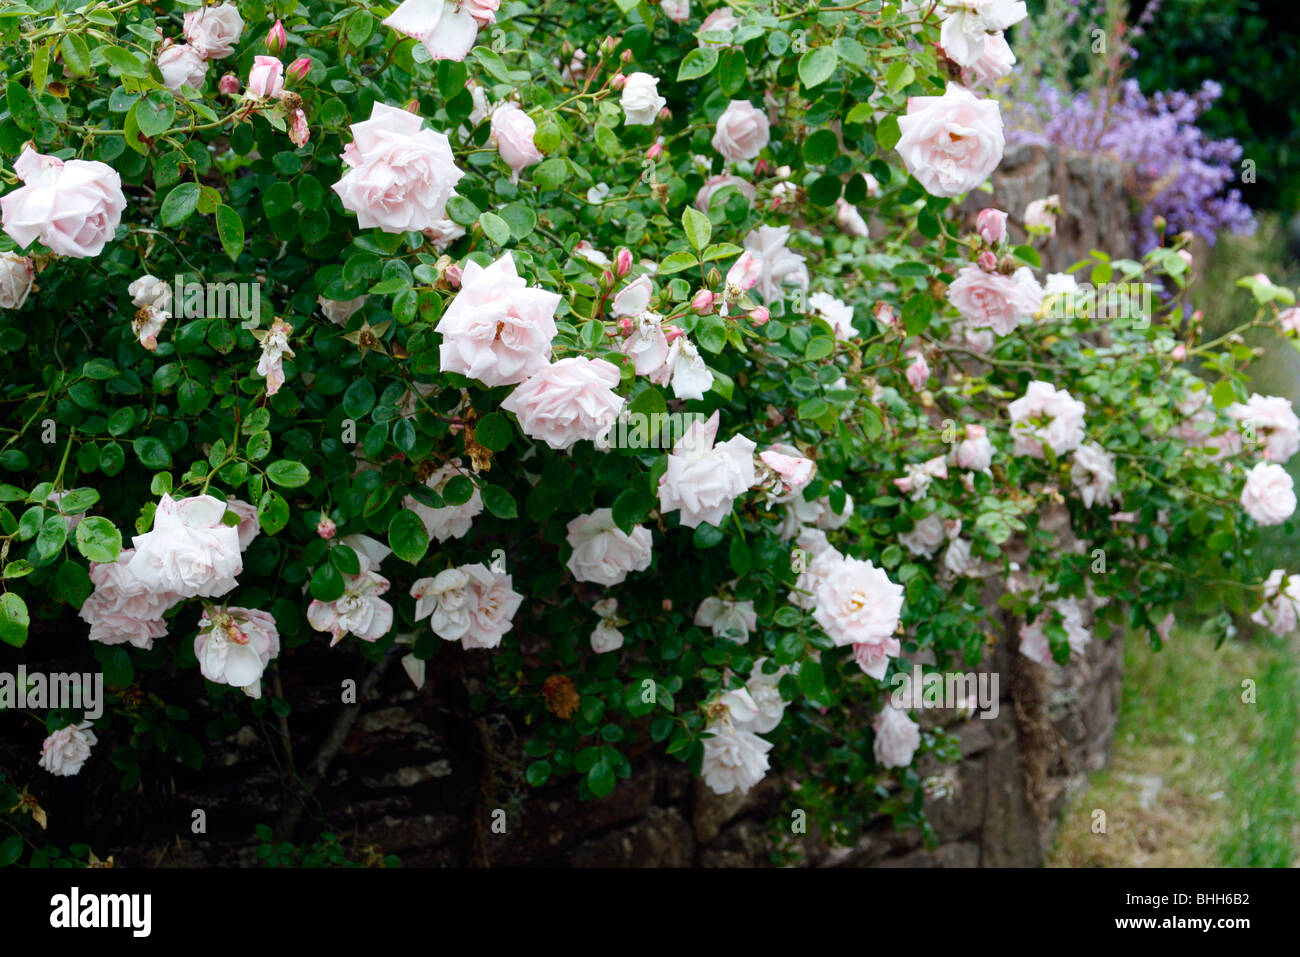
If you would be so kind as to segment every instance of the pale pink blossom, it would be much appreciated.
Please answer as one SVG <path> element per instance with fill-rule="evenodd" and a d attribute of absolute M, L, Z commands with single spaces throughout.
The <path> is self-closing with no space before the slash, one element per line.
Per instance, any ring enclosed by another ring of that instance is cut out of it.
<path fill-rule="evenodd" d="M 223 523 L 227 505 L 209 494 L 176 500 L 164 494 L 156 508 L 152 531 L 133 537 L 134 554 L 127 568 L 129 572 L 147 588 L 173 594 L 178 598 L 222 596 L 237 585 L 236 577 L 243 569 L 238 529 Z"/>
<path fill-rule="evenodd" d="M 756 472 L 753 456 L 757 444 L 743 436 L 737 435 L 722 443 L 715 443 L 720 419 L 716 410 L 708 420 L 694 422 L 677 442 L 667 460 L 667 467 L 659 482 L 658 495 L 662 513 L 680 509 L 680 521 L 683 526 L 694 528 L 704 522 L 719 527 L 731 510 L 735 499 L 756 483 Z"/>
<path fill-rule="evenodd" d="M 440 369 L 444 372 L 455 372 L 478 380 L 491 387 L 517 384 L 548 367 L 552 353 L 551 343 L 557 333 L 554 317 L 561 300 L 561 295 L 529 285 L 519 276 L 511 253 L 507 252 L 486 268 L 471 260 L 465 264 L 459 291 L 435 328 L 442 336 L 440 351 Z"/>
<path fill-rule="evenodd" d="M 896 147 L 907 169 L 930 194 L 953 198 L 981 186 L 1001 161 L 1005 142 L 999 106 L 995 100 L 981 100 L 959 85 L 950 83 L 943 96 L 910 97 L 907 114 L 898 121 L 902 136 Z"/>
<path fill-rule="evenodd" d="M 537 129 L 536 123 L 515 103 L 503 102 L 496 107 L 492 114 L 490 142 L 496 146 L 502 158 L 512 171 L 511 182 L 518 183 L 521 170 L 542 161 L 543 156 L 536 146 L 534 139 Z"/>
<path fill-rule="evenodd" d="M 446 505 L 436 508 L 424 505 L 412 496 L 407 496 L 403 501 L 404 507 L 411 509 L 422 521 L 429 536 L 439 543 L 465 536 L 470 530 L 474 520 L 484 509 L 479 488 L 474 486 L 469 499 L 460 505 Z M 426 478 L 425 485 L 441 496 L 451 479 L 464 474 L 461 460 L 456 457 Z"/>
<path fill-rule="evenodd" d="M 90 756 L 91 750 L 97 743 L 97 737 L 91 729 L 91 722 L 84 721 L 77 725 L 69 725 L 55 731 L 44 740 L 38 765 L 55 776 L 72 776 L 78 773 Z"/>
<path fill-rule="evenodd" d="M 284 91 L 283 64 L 276 56 L 255 56 L 246 87 L 246 95 L 255 98 L 276 98 Z"/>
<path fill-rule="evenodd" d="M 643 571 L 649 567 L 652 555 L 652 536 L 650 530 L 641 526 L 635 526 L 629 535 L 616 525 L 610 508 L 601 508 L 589 513 L 578 516 L 568 522 L 566 539 L 573 551 L 566 564 L 576 580 L 611 586 L 622 583 L 630 572 Z"/>
<path fill-rule="evenodd" d="M 160 51 L 156 59 L 157 65 L 163 79 L 163 85 L 171 90 L 179 90 L 183 85 L 198 89 L 203 85 L 208 69 L 208 64 L 204 57 L 193 47 L 186 44 L 173 44 Z"/>
<path fill-rule="evenodd" d="M 1296 510 L 1297 500 L 1292 479 L 1285 469 L 1275 463 L 1261 462 L 1248 472 L 1241 496 L 1241 504 L 1249 516 L 1262 526 L 1278 525 L 1288 520 Z"/>
<path fill-rule="evenodd" d="M 1030 383 L 1024 396 L 1010 403 L 1008 409 L 1012 422 L 1012 432 L 1015 454 L 1043 458 L 1045 445 L 1058 456 L 1077 448 L 1083 443 L 1085 406 L 1068 393 L 1040 380 L 1035 380 Z"/>
<path fill-rule="evenodd" d="M 244 29 L 244 22 L 234 3 L 224 3 L 184 14 L 183 22 L 183 34 L 187 43 L 197 51 L 199 55 L 208 60 L 227 58 L 233 54 Z"/>
<path fill-rule="evenodd" d="M 910 766 L 916 751 L 920 745 L 920 727 L 904 710 L 887 704 L 874 718 L 872 724 L 874 734 L 873 753 L 878 763 L 887 768 L 902 768 Z"/>
<path fill-rule="evenodd" d="M 732 100 L 718 119 L 711 145 L 727 160 L 733 162 L 756 158 L 770 140 L 770 128 L 767 116 L 746 100 Z"/>
<path fill-rule="evenodd" d="M 13 165 L 13 171 L 24 184 L 0 198 L 0 214 L 4 231 L 22 248 L 38 239 L 57 255 L 79 258 L 96 257 L 114 236 L 126 204 L 118 172 L 98 161 L 64 160 L 38 153 L 28 145 Z"/>
<path fill-rule="evenodd" d="M 271 614 L 261 610 L 229 606 L 219 609 L 205 609 L 199 623 L 199 629 L 194 642 L 194 652 L 204 679 L 242 689 L 249 697 L 260 698 L 261 679 L 266 667 L 280 652 L 280 641 L 277 626 Z"/>
<path fill-rule="evenodd" d="M 1300 575 L 1288 575 L 1283 569 L 1274 569 L 1264 583 L 1264 598 L 1261 605 L 1251 615 L 1252 622 L 1269 629 L 1277 636 L 1284 636 L 1295 630 L 1300 619 Z"/>
<path fill-rule="evenodd" d="M 746 199 L 751 206 L 757 195 L 757 190 L 751 183 L 732 174 L 720 174 L 708 178 L 697 193 L 694 205 L 699 211 L 707 213 L 714 194 L 724 187 L 735 187 Z"/>
<path fill-rule="evenodd" d="M 567 449 L 578 441 L 599 439 L 615 421 L 624 404 L 624 399 L 613 391 L 620 381 L 619 368 L 604 360 L 576 356 L 560 360 L 536 373 L 517 387 L 501 404 L 501 409 L 515 413 L 525 434 L 532 438 L 544 441 L 553 449 Z"/>
<path fill-rule="evenodd" d="M 488 12 L 489 3 L 478 0 L 467 0 L 459 4 L 451 0 L 404 0 L 395 11 L 381 22 L 405 36 L 414 38 L 423 44 L 432 60 L 463 60 L 475 42 L 480 22 L 474 18 L 476 11 L 481 16 Z"/>
<path fill-rule="evenodd" d="M 1041 306 L 1045 293 L 1028 267 L 1022 267 L 1010 276 L 995 272 L 991 273 L 975 265 L 967 265 L 959 271 L 947 294 L 948 300 L 974 328 L 990 328 L 998 335 L 1008 335 L 1022 323 L 1031 319 Z"/>

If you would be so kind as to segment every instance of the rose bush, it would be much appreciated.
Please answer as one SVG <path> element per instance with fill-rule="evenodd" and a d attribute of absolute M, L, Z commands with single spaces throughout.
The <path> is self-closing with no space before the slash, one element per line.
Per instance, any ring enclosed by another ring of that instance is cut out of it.
<path fill-rule="evenodd" d="M 140 774 L 132 723 L 144 689 L 178 728 L 196 697 L 219 709 L 293 715 L 265 674 L 287 672 L 305 644 L 333 644 L 343 679 L 363 660 L 399 653 L 417 683 L 433 668 L 475 673 L 474 707 L 523 717 L 530 784 L 575 774 L 583 796 L 607 796 L 648 741 L 725 793 L 778 773 L 832 835 L 848 839 L 875 813 L 922 825 L 918 756 L 953 753 L 948 738 L 887 703 L 891 677 L 917 663 L 964 670 L 986 656 L 999 614 L 1015 616 L 1024 654 L 1050 668 L 1124 630 L 1167 631 L 1170 610 L 1185 606 L 1227 634 L 1234 614 L 1272 628 L 1295 626 L 1295 588 L 1253 557 L 1260 524 L 1292 524 L 1296 498 L 1282 463 L 1300 444 L 1294 413 L 1245 387 L 1252 352 L 1235 333 L 1207 342 L 1181 297 L 1189 267 L 1176 242 L 1133 262 L 1096 255 L 1076 271 L 1094 283 L 1158 284 L 1159 295 L 1103 320 L 1073 275 L 1043 277 L 1034 247 L 1008 245 L 1004 210 L 968 222 L 954 203 L 996 169 L 1005 144 L 994 68 L 976 70 L 988 89 L 962 86 L 962 66 L 1008 62 L 1003 31 L 1025 16 L 1022 3 L 724 3 L 406 1 L 398 6 L 286 0 L 88 4 L 20 0 L 0 9 L 7 113 L 1 114 L 0 385 L 0 639 L 17 647 L 74 609 L 89 627 L 80 670 L 96 659 L 114 694 L 92 731 L 76 712 L 51 712 L 41 764 L 68 775 L 109 747 L 128 787 Z M 259 314 L 212 313 L 212 290 L 256 283 Z M 1276 323 L 1294 294 L 1255 276 L 1256 324 Z M 181 730 L 163 739 L 191 764 L 203 753 Z M 674 433 L 667 413 L 699 413 Z"/>

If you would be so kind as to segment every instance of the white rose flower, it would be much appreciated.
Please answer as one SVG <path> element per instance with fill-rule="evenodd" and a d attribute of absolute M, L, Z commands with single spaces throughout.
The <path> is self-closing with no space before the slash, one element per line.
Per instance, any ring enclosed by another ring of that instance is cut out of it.
<path fill-rule="evenodd" d="M 67 726 L 54 732 L 44 740 L 39 761 L 40 767 L 57 776 L 71 776 L 78 773 L 90 755 L 92 747 L 98 742 L 88 720 L 76 726 Z"/>
<path fill-rule="evenodd" d="M 626 125 L 653 125 L 660 111 L 666 104 L 666 99 L 657 92 L 658 78 L 643 72 L 634 72 L 626 77 L 620 102 L 624 112 Z"/>

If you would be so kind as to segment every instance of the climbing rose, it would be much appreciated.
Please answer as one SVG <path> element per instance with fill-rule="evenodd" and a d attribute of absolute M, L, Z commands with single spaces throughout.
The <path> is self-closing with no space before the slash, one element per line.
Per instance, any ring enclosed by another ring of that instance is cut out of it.
<path fill-rule="evenodd" d="M 231 3 L 224 4 L 185 14 L 183 21 L 183 34 L 188 44 L 196 50 L 199 55 L 208 60 L 227 58 L 233 54 L 245 25 L 235 5 Z"/>
<path fill-rule="evenodd" d="M 896 147 L 907 169 L 930 194 L 945 197 L 956 197 L 979 187 L 1000 163 L 1005 145 L 1002 122 L 998 103 L 993 100 L 981 100 L 959 85 L 949 84 L 943 96 L 910 97 L 907 115 L 898 121 L 902 136 Z"/>
<path fill-rule="evenodd" d="M 256 56 L 251 67 L 246 90 L 247 95 L 254 98 L 277 98 L 284 89 L 283 64 L 276 56 Z"/>
<path fill-rule="evenodd" d="M 442 571 L 438 576 L 418 580 L 411 586 L 411 596 L 417 600 L 415 619 L 419 620 L 428 616 L 434 633 L 448 641 L 460 640 L 465 649 L 487 649 L 499 645 L 505 633 L 512 629 L 512 620 L 524 597 L 513 590 L 510 575 L 492 571 L 482 563 Z"/>
<path fill-rule="evenodd" d="M 692 622 L 702 627 L 710 628 L 714 635 L 742 644 L 748 641 L 751 633 L 757 626 L 757 618 L 753 602 L 725 600 L 714 596 L 709 596 L 702 601 Z"/>
<path fill-rule="evenodd" d="M 888 704 L 873 720 L 872 726 L 875 734 L 873 752 L 877 761 L 884 767 L 901 768 L 909 766 L 920 743 L 920 726 L 901 709 Z"/>
<path fill-rule="evenodd" d="M 735 498 L 756 483 L 756 472 L 753 455 L 757 444 L 740 434 L 721 444 L 715 444 L 720 412 L 716 411 L 707 421 L 696 421 L 683 434 L 668 457 L 666 470 L 660 479 L 658 493 L 661 512 L 680 509 L 680 521 L 683 526 L 694 528 L 704 522 L 719 527 L 730 512 Z"/>
<path fill-rule="evenodd" d="M 1047 382 L 1036 380 L 1030 382 L 1025 395 L 1009 404 L 1008 411 L 1013 424 L 1012 429 L 1015 454 L 1044 458 L 1044 445 L 1050 447 L 1056 455 L 1060 455 L 1078 448 L 1084 437 L 1084 415 L 1087 407 L 1063 390 L 1058 390 Z"/>
<path fill-rule="evenodd" d="M 40 767 L 57 776 L 71 776 L 78 773 L 90 755 L 92 747 L 98 742 L 89 721 L 84 721 L 78 725 L 74 726 L 69 725 L 54 732 L 44 740 L 39 763 Z"/>
<path fill-rule="evenodd" d="M 704 750 L 701 774 L 706 785 L 717 794 L 726 794 L 736 790 L 747 791 L 763 778 L 769 767 L 767 753 L 773 745 L 752 732 L 739 730 L 728 721 L 720 721 L 704 729 L 712 736 L 703 739 Z"/>
<path fill-rule="evenodd" d="M 620 102 L 624 113 L 626 125 L 652 125 L 661 109 L 666 105 L 666 99 L 656 91 L 659 78 L 643 72 L 635 72 L 627 76 Z"/>
<path fill-rule="evenodd" d="M 1226 410 L 1230 416 L 1240 422 L 1253 428 L 1258 435 L 1265 440 L 1265 458 L 1274 463 L 1286 463 L 1300 448 L 1300 421 L 1287 398 L 1274 396 L 1266 397 L 1256 393 L 1251 395 L 1246 404 L 1234 403 Z"/>
<path fill-rule="evenodd" d="M 767 116 L 748 101 L 742 100 L 732 100 L 718 119 L 712 145 L 726 160 L 734 162 L 756 158 L 770 140 L 770 128 Z"/>
<path fill-rule="evenodd" d="M 249 697 L 261 698 L 261 678 L 268 663 L 280 653 L 280 641 L 275 620 L 267 611 L 231 606 L 220 610 L 212 609 L 205 610 L 199 622 L 199 629 L 194 641 L 194 652 L 204 677 L 210 681 L 239 688 Z"/>
<path fill-rule="evenodd" d="M 23 306 L 33 286 L 35 274 L 34 264 L 30 258 L 20 256 L 7 252 L 0 252 L 0 309 L 18 309 Z"/>
<path fill-rule="evenodd" d="M 177 598 L 222 596 L 236 586 L 236 577 L 243 569 L 238 530 L 222 523 L 227 508 L 225 503 L 209 495 L 200 495 L 176 501 L 164 493 L 156 509 L 152 531 L 132 538 L 136 550 L 127 569 L 146 587 L 161 592 L 173 593 Z"/>
<path fill-rule="evenodd" d="M 89 576 L 95 588 L 80 608 L 79 615 L 90 626 L 89 639 L 111 645 L 126 643 L 147 650 L 152 647 L 153 639 L 165 636 L 168 630 L 162 616 L 181 596 L 169 592 L 154 590 L 138 579 L 128 567 L 136 552 L 132 549 L 123 549 L 115 562 L 105 563 L 90 562 Z"/>
<path fill-rule="evenodd" d="M 1295 630 L 1300 619 L 1300 575 L 1288 575 L 1284 570 L 1275 569 L 1270 574 L 1264 584 L 1265 601 L 1251 614 L 1251 621 L 1268 628 L 1277 636 L 1283 636 Z"/>
<path fill-rule="evenodd" d="M 1095 504 L 1109 504 L 1113 497 L 1110 489 L 1116 480 L 1115 459 L 1099 445 L 1095 443 L 1088 443 L 1075 450 L 1072 457 L 1071 478 L 1072 484 L 1079 490 L 1081 499 L 1086 507 L 1091 507 Z"/>
<path fill-rule="evenodd" d="M 497 106 L 492 115 L 490 139 L 497 148 L 502 158 L 512 170 L 511 183 L 518 183 L 520 172 L 525 168 L 540 162 L 544 158 L 533 141 L 537 131 L 536 123 L 515 103 L 505 102 Z"/>
<path fill-rule="evenodd" d="M 525 434 L 532 438 L 544 441 L 553 449 L 566 449 L 583 439 L 595 441 L 613 424 L 624 404 L 624 399 L 613 391 L 620 381 L 619 369 L 607 360 L 571 357 L 560 360 L 536 373 L 521 384 L 500 404 L 502 409 L 515 413 Z"/>
<path fill-rule="evenodd" d="M 345 208 L 357 214 L 359 228 L 376 227 L 391 233 L 418 231 L 433 227 L 444 219 L 446 204 L 464 173 L 456 167 L 448 139 L 444 134 L 423 128 L 421 117 L 378 102 L 373 105 L 370 119 L 352 125 L 353 142 L 344 149 L 343 160 L 350 170 L 332 187 L 339 196 Z"/>
<path fill-rule="evenodd" d="M 558 333 L 554 318 L 561 295 L 528 285 L 518 274 L 511 254 L 507 252 L 486 268 L 471 260 L 464 267 L 460 290 L 435 328 L 443 337 L 440 349 L 442 371 L 459 373 L 493 387 L 517 384 L 548 367 L 552 353 L 551 342 Z"/>
<path fill-rule="evenodd" d="M 81 258 L 98 256 L 115 233 L 126 205 L 118 173 L 99 161 L 63 160 L 38 153 L 28 145 L 13 166 L 13 171 L 25 185 L 0 198 L 0 215 L 4 230 L 21 248 L 38 239 L 58 255 Z"/>
<path fill-rule="evenodd" d="M 414 38 L 423 44 L 432 60 L 463 60 L 475 42 L 479 26 L 474 16 L 475 12 L 482 16 L 494 9 L 482 0 L 466 0 L 459 5 L 453 0 L 404 0 L 392 14 L 381 22 L 405 36 Z"/>
<path fill-rule="evenodd" d="M 1241 496 L 1241 503 L 1247 514 L 1261 526 L 1279 525 L 1289 519 L 1296 509 L 1297 501 L 1292 478 L 1279 464 L 1260 462 L 1248 473 Z"/>
<path fill-rule="evenodd" d="M 995 272 L 988 272 L 975 265 L 967 265 L 961 269 L 948 290 L 948 300 L 974 328 L 990 328 L 998 335 L 1009 335 L 1023 322 L 1032 318 L 1042 304 L 1044 292 L 1028 267 L 1022 267 L 1010 276 Z"/>
<path fill-rule="evenodd" d="M 201 87 L 208 71 L 208 63 L 195 48 L 186 44 L 174 44 L 161 51 L 156 58 L 157 65 L 163 79 L 163 85 L 171 90 L 177 90 L 186 85 L 196 89 Z"/>
<path fill-rule="evenodd" d="M 429 536 L 439 543 L 462 537 L 469 532 L 474 518 L 484 509 L 479 488 L 474 485 L 469 500 L 459 505 L 447 505 L 436 508 L 424 505 L 412 496 L 406 496 L 403 503 L 405 507 L 415 512 L 421 519 Z M 426 486 L 441 495 L 452 478 L 463 474 L 461 459 L 452 460 L 430 475 L 425 482 Z"/>
<path fill-rule="evenodd" d="M 814 594 L 813 618 L 836 645 L 865 644 L 880 644 L 892 638 L 899 622 L 903 604 L 903 587 L 890 581 L 885 572 L 870 562 L 850 557 L 843 557 L 827 569 Z"/>
<path fill-rule="evenodd" d="M 622 583 L 630 572 L 644 571 L 651 564 L 652 536 L 648 528 L 636 526 L 627 534 L 616 525 L 610 508 L 601 508 L 590 513 L 577 516 L 568 522 L 566 539 L 574 551 L 566 564 L 577 581 L 586 581 L 609 586 Z"/>

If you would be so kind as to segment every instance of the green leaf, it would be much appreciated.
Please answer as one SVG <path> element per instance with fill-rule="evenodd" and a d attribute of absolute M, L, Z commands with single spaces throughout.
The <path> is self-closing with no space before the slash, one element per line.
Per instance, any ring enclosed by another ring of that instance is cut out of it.
<path fill-rule="evenodd" d="M 78 34 L 70 33 L 64 36 L 60 46 L 60 51 L 66 71 L 81 76 L 89 75 L 91 71 L 90 60 L 90 53 L 86 43 Z"/>
<path fill-rule="evenodd" d="M 682 60 L 677 77 L 678 82 L 695 79 L 710 74 L 717 64 L 719 55 L 717 49 L 710 47 L 701 47 L 690 50 Z"/>
<path fill-rule="evenodd" d="M 389 544 L 398 559 L 414 564 L 424 557 L 429 547 L 429 537 L 423 522 L 415 512 L 409 509 L 403 509 L 395 514 L 390 521 L 388 528 Z"/>
<path fill-rule="evenodd" d="M 832 47 L 820 47 L 808 51 L 801 57 L 798 66 L 798 72 L 804 87 L 810 89 L 827 81 L 835 71 L 838 61 L 838 56 Z"/>
<path fill-rule="evenodd" d="M 511 238 L 511 232 L 508 223 L 498 215 L 490 212 L 484 212 L 479 218 L 479 223 L 485 235 L 499 246 L 506 244 Z"/>
<path fill-rule="evenodd" d="M 311 474 L 307 467 L 297 461 L 289 460 L 278 460 L 267 467 L 266 472 L 267 478 L 276 485 L 286 488 L 298 488 L 310 481 Z"/>
<path fill-rule="evenodd" d="M 331 562 L 324 562 L 318 566 L 312 575 L 309 586 L 310 595 L 315 599 L 324 602 L 335 601 L 343 595 L 345 588 L 344 580 L 341 572 Z"/>
<path fill-rule="evenodd" d="M 814 336 L 808 340 L 805 350 L 805 358 L 811 361 L 815 361 L 825 358 L 834 352 L 835 340 L 827 336 Z"/>
<path fill-rule="evenodd" d="M 162 203 L 160 219 L 164 226 L 174 227 L 185 221 L 197 208 L 201 191 L 198 183 L 188 182 L 179 185 L 172 189 Z"/>
<path fill-rule="evenodd" d="M 1233 381 L 1229 379 L 1222 379 L 1214 386 L 1211 396 L 1216 407 L 1225 408 L 1237 401 L 1237 396 Z"/>
<path fill-rule="evenodd" d="M 131 111 L 135 114 L 135 121 L 141 133 L 152 139 L 164 133 L 171 128 L 175 115 L 175 97 L 169 92 L 157 91 L 136 102 Z"/>
<path fill-rule="evenodd" d="M 1021 245 L 1014 248 L 1014 255 L 1028 265 L 1036 269 L 1041 268 L 1041 259 L 1039 253 L 1034 247 L 1026 245 Z"/>
<path fill-rule="evenodd" d="M 607 797 L 613 790 L 616 783 L 614 771 L 608 762 L 602 757 L 597 760 L 588 771 L 586 780 L 589 788 L 597 798 Z"/>
<path fill-rule="evenodd" d="M 890 92 L 896 93 L 901 91 L 915 80 L 915 70 L 911 63 L 904 59 L 899 59 L 886 72 L 886 84 Z"/>
<path fill-rule="evenodd" d="M 261 498 L 258 509 L 258 523 L 262 531 L 269 535 L 275 535 L 287 525 L 289 518 L 289 508 L 287 502 L 280 493 L 273 491 L 267 491 Z"/>
<path fill-rule="evenodd" d="M 78 551 L 90 561 L 106 564 L 116 562 L 121 551 L 122 539 L 121 533 L 113 523 L 106 518 L 98 516 L 85 517 L 77 526 L 74 535 Z"/>
<path fill-rule="evenodd" d="M 21 129 L 27 132 L 33 132 L 36 128 L 40 121 L 40 115 L 35 102 L 31 94 L 22 84 L 15 80 L 9 80 L 6 91 L 6 101 L 13 122 Z"/>
<path fill-rule="evenodd" d="M 146 436 L 136 439 L 133 443 L 133 448 L 141 463 L 148 468 L 155 470 L 171 469 L 172 463 L 172 456 L 166 445 L 158 439 Z"/>
<path fill-rule="evenodd" d="M 662 261 L 656 275 L 660 276 L 672 274 L 697 265 L 698 259 L 689 252 L 677 252 L 671 254 Z"/>
<path fill-rule="evenodd" d="M 0 641 L 16 647 L 22 647 L 26 643 L 30 619 L 26 605 L 23 599 L 15 593 L 7 592 L 0 596 Z"/>
<path fill-rule="evenodd" d="M 692 207 L 688 207 L 683 211 L 682 223 L 687 239 L 695 249 L 702 250 L 707 246 L 712 232 L 712 225 L 707 216 Z"/>
<path fill-rule="evenodd" d="M 508 519 L 516 518 L 518 514 L 516 501 L 508 491 L 497 486 L 488 485 L 482 488 L 481 493 L 482 500 L 488 511 L 499 518 Z"/>
<path fill-rule="evenodd" d="M 812 134 L 805 142 L 803 146 L 803 154 L 806 162 L 811 166 L 823 166 L 831 162 L 840 152 L 838 139 L 834 131 L 827 129 L 821 129 Z"/>
<path fill-rule="evenodd" d="M 884 117 L 876 126 L 876 139 L 881 148 L 885 150 L 893 149 L 902 138 L 897 116 L 891 114 Z"/>
<path fill-rule="evenodd" d="M 227 256 L 233 261 L 237 260 L 243 249 L 245 242 L 245 232 L 242 220 L 238 213 L 232 208 L 223 204 L 217 207 L 215 211 L 215 219 L 218 236 Z"/>
<path fill-rule="evenodd" d="M 67 538 L 67 520 L 65 516 L 55 514 L 44 520 L 36 541 L 36 553 L 42 558 L 48 558 L 56 554 L 63 548 Z"/>
<path fill-rule="evenodd" d="M 136 56 L 124 49 L 109 45 L 98 47 L 97 52 L 113 68 L 123 75 L 142 79 L 148 76 L 148 67 Z"/>
<path fill-rule="evenodd" d="M 799 664 L 798 685 L 802 693 L 815 704 L 819 703 L 825 691 L 823 665 L 817 661 L 807 659 Z"/>
<path fill-rule="evenodd" d="M 481 445 L 494 452 L 504 451 L 510 444 L 514 435 L 513 429 L 509 420 L 504 414 L 493 412 L 482 417 L 474 426 L 474 439 Z"/>
<path fill-rule="evenodd" d="M 634 489 L 626 489 L 616 498 L 612 508 L 612 517 L 616 525 L 626 534 L 631 534 L 634 527 L 643 520 L 648 510 L 648 505 L 641 493 Z"/>

